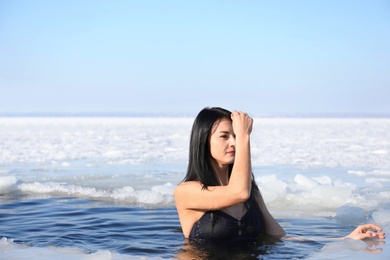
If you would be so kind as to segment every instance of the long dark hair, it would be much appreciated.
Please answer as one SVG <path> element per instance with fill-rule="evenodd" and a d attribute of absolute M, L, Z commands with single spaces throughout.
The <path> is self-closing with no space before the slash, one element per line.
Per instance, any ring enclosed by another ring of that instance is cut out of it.
<path fill-rule="evenodd" d="M 230 116 L 231 112 L 225 109 L 217 107 L 211 108 L 203 108 L 197 116 L 194 121 L 192 128 L 190 142 L 189 159 L 186 178 L 185 176 L 184 181 L 199 181 L 206 190 L 208 186 L 218 186 L 219 184 L 215 176 L 210 159 L 211 158 L 209 142 L 209 137 L 211 133 L 211 129 L 215 122 L 224 118 L 231 120 Z M 232 166 L 231 164 L 229 171 L 229 177 L 230 175 Z"/>
<path fill-rule="evenodd" d="M 218 120 L 225 119 L 231 120 L 231 112 L 225 109 L 218 107 L 207 108 L 200 111 L 194 121 L 192 128 L 190 142 L 189 159 L 187 173 L 183 181 L 199 181 L 205 190 L 209 186 L 217 186 L 219 185 L 212 167 L 210 157 L 211 159 L 209 140 L 209 135 L 210 137 L 212 127 Z M 253 207 L 259 212 L 261 217 L 262 217 L 260 210 L 255 198 L 255 194 L 261 194 L 255 182 L 252 173 L 252 184 L 251 195 L 248 201 L 245 203 L 246 207 Z M 229 167 L 229 178 L 233 167 L 232 163 Z"/>

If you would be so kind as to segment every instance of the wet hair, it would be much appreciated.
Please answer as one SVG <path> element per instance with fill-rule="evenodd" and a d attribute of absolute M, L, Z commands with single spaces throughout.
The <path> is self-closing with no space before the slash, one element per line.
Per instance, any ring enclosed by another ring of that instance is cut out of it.
<path fill-rule="evenodd" d="M 188 163 L 187 173 L 183 181 L 198 181 L 202 184 L 202 188 L 206 189 L 210 186 L 218 186 L 219 184 L 217 180 L 211 164 L 211 155 L 210 150 L 209 137 L 211 134 L 212 128 L 215 123 L 222 119 L 227 119 L 231 121 L 231 112 L 225 109 L 218 107 L 212 107 L 210 108 L 206 107 L 200 111 L 194 121 L 192 128 L 190 140 L 189 160 Z M 252 185 L 251 194 L 249 200 L 245 203 L 246 207 L 253 207 L 260 213 L 260 217 L 262 217 L 260 210 L 255 198 L 255 194 L 261 194 L 255 182 L 252 173 Z M 229 179 L 232 171 L 233 164 L 229 165 Z"/>

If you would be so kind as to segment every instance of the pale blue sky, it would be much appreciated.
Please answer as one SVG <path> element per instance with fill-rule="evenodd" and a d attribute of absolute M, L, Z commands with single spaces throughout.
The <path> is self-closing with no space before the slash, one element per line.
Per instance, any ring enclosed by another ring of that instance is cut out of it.
<path fill-rule="evenodd" d="M 390 0 L 298 0 L 294 1 L 266 0 L 219 1 L 207 0 L 156 1 L 82 0 L 0 0 L 0 114 L 9 113 L 116 113 L 195 114 L 205 106 L 222 106 L 227 108 L 244 110 L 254 115 L 303 114 L 329 114 L 390 113 Z"/>

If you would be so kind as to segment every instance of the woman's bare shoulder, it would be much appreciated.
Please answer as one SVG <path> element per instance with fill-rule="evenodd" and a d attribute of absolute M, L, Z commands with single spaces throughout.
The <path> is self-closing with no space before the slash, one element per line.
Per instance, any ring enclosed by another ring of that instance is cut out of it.
<path fill-rule="evenodd" d="M 182 182 L 177 185 L 175 189 L 175 191 L 186 191 L 186 190 L 195 188 L 196 189 L 202 189 L 202 184 L 198 181 L 185 181 L 187 182 Z"/>
<path fill-rule="evenodd" d="M 189 201 L 192 201 L 191 197 L 193 197 L 197 192 L 197 191 L 201 190 L 201 183 L 197 181 L 185 181 L 187 182 L 182 182 L 180 183 L 175 187 L 174 194 L 176 205 L 178 207 L 181 205 L 187 205 Z"/>
<path fill-rule="evenodd" d="M 198 181 L 183 181 L 185 182 L 181 182 L 176 186 L 187 186 L 196 185 L 198 186 L 202 184 Z"/>

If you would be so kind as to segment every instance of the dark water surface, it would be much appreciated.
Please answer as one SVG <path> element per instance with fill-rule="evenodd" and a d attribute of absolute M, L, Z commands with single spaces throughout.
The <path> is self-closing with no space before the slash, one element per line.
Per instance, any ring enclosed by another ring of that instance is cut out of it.
<path fill-rule="evenodd" d="M 52 246 L 59 247 L 71 247 L 80 249 L 87 253 L 93 253 L 99 250 L 108 250 L 122 255 L 169 259 L 173 258 L 188 259 L 290 259 L 306 258 L 312 253 L 322 248 L 326 242 L 310 240 L 300 241 L 276 240 L 264 238 L 257 243 L 246 245 L 223 247 L 211 247 L 194 245 L 185 241 L 181 232 L 176 210 L 174 207 L 153 208 L 118 205 L 114 205 L 110 202 L 82 199 L 71 197 L 43 198 L 37 199 L 26 198 L 10 199 L 3 196 L 0 200 L 0 236 L 14 239 L 15 243 L 40 248 Z M 347 234 L 352 228 L 341 225 L 330 219 L 278 219 L 289 235 L 294 236 L 327 237 L 335 237 Z"/>

